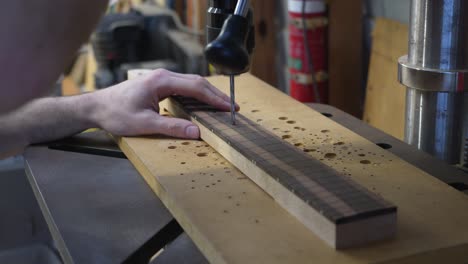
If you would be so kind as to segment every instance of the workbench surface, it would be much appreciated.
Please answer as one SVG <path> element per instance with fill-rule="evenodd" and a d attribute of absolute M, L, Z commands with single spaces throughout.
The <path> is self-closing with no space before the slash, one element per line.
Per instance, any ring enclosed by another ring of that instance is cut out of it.
<path fill-rule="evenodd" d="M 208 259 L 214 263 L 308 263 L 312 261 L 319 263 L 409 263 L 415 261 L 426 263 L 463 263 L 468 244 L 468 232 L 459 229 L 468 221 L 468 197 L 394 155 L 317 112 L 279 92 L 275 89 L 247 74 L 237 79 L 237 97 L 244 115 L 309 154 L 337 170 L 344 173 L 360 184 L 398 206 L 398 231 L 395 239 L 357 249 L 337 251 L 329 247 L 288 213 L 246 177 L 203 142 L 182 140 L 159 137 L 135 138 L 123 138 L 118 141 L 121 148 L 169 210 Z M 214 77 L 209 80 L 216 86 L 227 92 L 228 80 L 222 77 Z M 337 154 L 331 159 L 324 157 L 328 153 Z"/>

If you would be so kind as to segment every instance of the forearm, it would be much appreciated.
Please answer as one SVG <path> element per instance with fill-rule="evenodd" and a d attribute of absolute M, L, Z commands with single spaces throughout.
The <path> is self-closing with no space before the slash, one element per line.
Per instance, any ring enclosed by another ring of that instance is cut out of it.
<path fill-rule="evenodd" d="M 175 73 L 163 70 L 156 70 L 142 77 L 121 83 L 115 86 L 92 93 L 72 97 L 52 98 L 46 98 L 35 100 L 15 111 L 0 117 L 0 158 L 19 152 L 29 145 L 59 139 L 93 127 L 100 128 L 118 136 L 129 136 L 162 134 L 174 137 L 198 139 L 200 135 L 198 127 L 188 120 L 167 117 L 159 115 L 159 102 L 168 96 L 177 95 L 191 97 L 225 111 L 230 110 L 230 100 L 228 96 L 221 92 L 200 76 Z"/>
<path fill-rule="evenodd" d="M 77 96 L 37 99 L 27 104 L 15 111 L 0 117 L 0 158 L 21 152 L 27 145 L 50 141 L 62 138 L 79 132 L 97 126 L 95 119 L 98 103 L 96 99 L 95 93 Z"/>

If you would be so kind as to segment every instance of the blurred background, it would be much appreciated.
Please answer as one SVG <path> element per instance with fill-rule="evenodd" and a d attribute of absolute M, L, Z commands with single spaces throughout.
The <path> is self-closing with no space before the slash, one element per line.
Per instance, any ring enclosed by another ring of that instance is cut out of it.
<path fill-rule="evenodd" d="M 346 0 L 310 1 L 318 4 L 304 10 L 291 7 L 303 1 L 295 0 L 253 0 L 256 47 L 253 54 L 251 73 L 275 87 L 301 101 L 326 103 L 345 111 L 400 139 L 404 138 L 405 88 L 397 81 L 397 59 L 407 53 L 409 10 L 410 0 Z M 88 43 L 80 51 L 60 82 L 60 94 L 70 95 L 107 87 L 126 79 L 126 71 L 133 68 L 162 68 L 185 73 L 194 73 L 207 76 L 215 73 L 207 64 L 203 54 L 206 43 L 205 34 L 208 0 L 121 0 L 113 2 Z M 313 66 L 311 71 L 300 67 L 307 62 L 304 45 L 308 45 Z M 303 16 L 307 21 L 308 44 L 304 44 L 301 23 Z M 321 93 L 318 101 L 312 93 L 315 84 Z M 313 73 L 314 78 L 305 78 L 304 74 Z"/>

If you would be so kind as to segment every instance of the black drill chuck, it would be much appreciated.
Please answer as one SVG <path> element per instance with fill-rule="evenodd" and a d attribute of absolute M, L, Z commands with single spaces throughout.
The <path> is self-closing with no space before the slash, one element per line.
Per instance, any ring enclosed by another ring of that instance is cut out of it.
<path fill-rule="evenodd" d="M 238 15 L 230 15 L 226 20 L 218 37 L 206 46 L 205 50 L 205 54 L 208 61 L 211 64 L 222 74 L 229 75 L 236 75 L 248 71 L 250 63 L 250 58 L 249 53 L 246 47 L 246 43 L 248 35 L 249 23 L 246 18 Z"/>
<path fill-rule="evenodd" d="M 207 25 L 207 45 L 205 49 L 205 54 L 207 61 L 215 67 L 218 73 L 229 75 L 237 75 L 248 71 L 250 64 L 250 57 L 253 51 L 255 44 L 255 32 L 253 22 L 253 13 L 250 7 L 246 13 L 238 14 L 234 14 L 240 0 L 210 0 L 210 5 L 208 10 Z"/>

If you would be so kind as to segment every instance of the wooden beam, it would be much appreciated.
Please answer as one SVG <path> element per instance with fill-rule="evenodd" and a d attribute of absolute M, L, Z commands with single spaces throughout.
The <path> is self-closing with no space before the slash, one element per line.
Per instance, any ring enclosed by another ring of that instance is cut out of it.
<path fill-rule="evenodd" d="M 208 0 L 189 0 L 186 2 L 187 8 L 186 14 L 187 20 L 187 25 L 195 30 L 204 30 L 206 26 L 206 18 L 207 14 Z"/>
<path fill-rule="evenodd" d="M 334 106 L 342 110 L 361 119 L 362 113 L 364 96 L 363 67 L 363 37 L 362 0 L 328 0 L 329 12 L 329 103 Z"/>
<path fill-rule="evenodd" d="M 240 114 L 237 115 L 237 125 L 231 125 L 230 113 L 217 111 L 212 107 L 189 98 L 176 97 L 169 100 L 168 111 L 175 116 L 189 119 L 199 126 L 201 133 L 201 138 L 266 192 L 285 209 L 332 247 L 340 249 L 354 247 L 389 238 L 395 235 L 396 229 L 396 211 L 395 207 L 336 171 L 291 145 L 253 121 Z M 336 153 L 328 153 L 328 159 L 336 158 Z"/>
<path fill-rule="evenodd" d="M 85 79 L 85 92 L 89 92 L 94 91 L 96 90 L 95 77 L 98 67 L 97 63 L 92 46 L 89 43 L 87 46 L 87 51 Z"/>
<path fill-rule="evenodd" d="M 181 21 L 185 24 L 186 24 L 186 11 L 185 13 L 186 8 L 186 4 L 184 0 L 174 0 L 174 9 L 175 11 L 178 15 Z"/>
<path fill-rule="evenodd" d="M 398 82 L 397 76 L 398 66 L 398 58 L 408 53 L 408 26 L 402 23 L 382 18 L 377 18 L 372 36 L 372 48 L 365 104 L 364 121 L 377 128 L 401 140 L 404 140 L 405 113 L 406 107 L 406 88 Z"/>
<path fill-rule="evenodd" d="M 276 65 L 276 58 L 277 54 L 276 45 L 276 36 L 277 32 L 275 24 L 276 12 L 276 1 L 268 0 L 258 0 L 254 1 L 251 1 L 254 14 L 255 36 L 256 47 L 255 48 L 252 59 L 251 73 L 255 76 L 259 78 L 273 86 L 277 86 Z"/>
<path fill-rule="evenodd" d="M 465 263 L 468 247 L 468 232 L 461 232 L 460 226 L 468 222 L 468 200 L 466 196 L 372 143 L 250 75 L 246 74 L 236 79 L 238 90 L 237 96 L 243 116 L 261 123 L 262 127 L 280 137 L 289 135 L 286 141 L 336 170 L 344 173 L 353 180 L 398 206 L 398 229 L 396 238 L 361 248 L 342 251 L 333 250 L 317 236 L 291 215 L 259 187 L 204 142 L 183 140 L 158 136 L 119 138 L 119 145 L 137 169 L 210 262 L 215 263 L 308 263 L 312 260 L 323 263 Z M 229 78 L 220 76 L 209 78 L 211 83 L 225 92 L 229 91 Z M 338 154 L 334 159 L 324 158 L 327 153 Z M 322 130 L 330 131 L 327 138 Z"/>
<path fill-rule="evenodd" d="M 65 76 L 62 81 L 61 84 L 61 95 L 64 96 L 70 96 L 77 95 L 81 93 L 81 91 L 79 87 L 73 79 L 73 78 L 69 76 Z"/>

